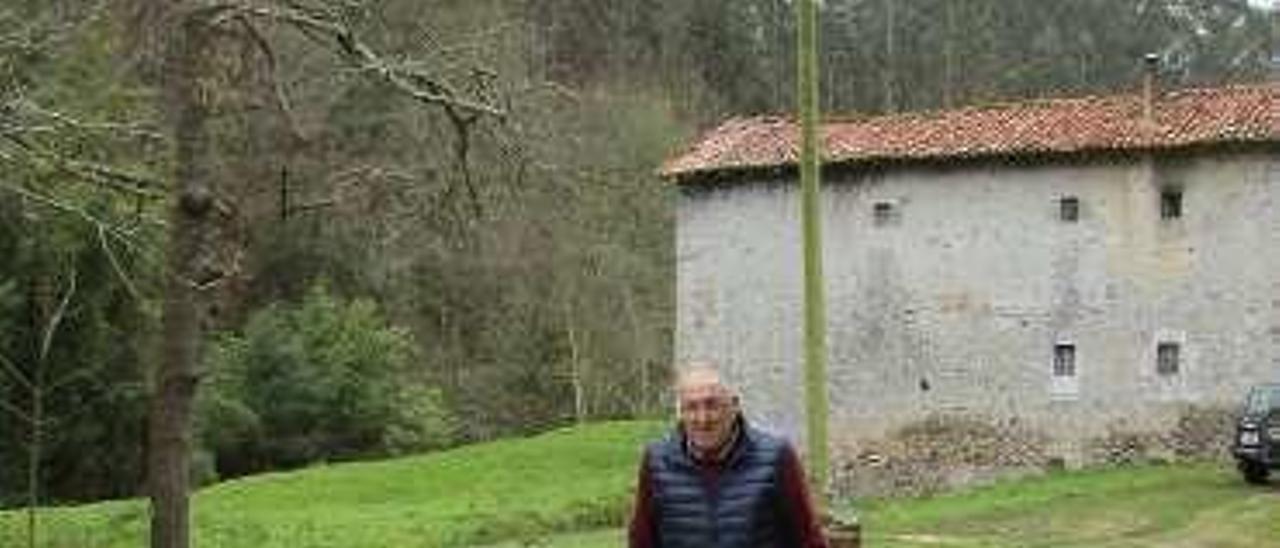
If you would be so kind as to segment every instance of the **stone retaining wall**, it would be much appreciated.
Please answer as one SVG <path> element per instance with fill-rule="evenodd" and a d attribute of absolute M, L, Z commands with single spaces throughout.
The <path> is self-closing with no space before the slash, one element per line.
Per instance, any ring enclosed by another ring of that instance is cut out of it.
<path fill-rule="evenodd" d="M 1104 435 L 1077 440 L 1053 438 L 1015 419 L 998 420 L 976 415 L 935 414 L 897 429 L 880 439 L 837 442 L 832 486 L 840 496 L 920 495 L 994 482 L 999 479 L 1039 473 L 1052 469 L 1099 465 L 1210 459 L 1226 460 L 1233 427 L 1234 410 L 1214 407 L 1185 406 L 1176 413 L 1176 418 L 1165 431 L 1132 429 L 1120 421 L 1111 424 Z"/>

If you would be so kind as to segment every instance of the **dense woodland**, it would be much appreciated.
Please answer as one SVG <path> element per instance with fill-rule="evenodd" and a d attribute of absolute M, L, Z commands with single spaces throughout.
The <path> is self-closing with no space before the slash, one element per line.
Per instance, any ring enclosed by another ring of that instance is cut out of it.
<path fill-rule="evenodd" d="M 728 116 L 791 111 L 795 55 L 791 4 L 783 0 L 274 0 L 207 2 L 147 0 L 5 0 L 0 3 L 0 506 L 40 503 L 132 496 L 145 490 L 149 407 L 164 385 L 163 364 L 176 353 L 195 359 L 191 471 L 198 482 L 319 462 L 378 457 L 536 431 L 574 421 L 661 414 L 674 326 L 673 188 L 655 177 L 656 167 L 683 142 Z M 954 107 L 1030 98 L 1133 90 L 1147 52 L 1159 54 L 1163 87 L 1185 87 L 1267 79 L 1280 31 L 1261 1 L 1222 0 L 825 0 L 821 13 L 822 109 L 852 115 Z M 183 6 L 208 12 L 202 28 L 172 24 Z M 185 316 L 181 304 L 198 295 L 198 314 Z"/>

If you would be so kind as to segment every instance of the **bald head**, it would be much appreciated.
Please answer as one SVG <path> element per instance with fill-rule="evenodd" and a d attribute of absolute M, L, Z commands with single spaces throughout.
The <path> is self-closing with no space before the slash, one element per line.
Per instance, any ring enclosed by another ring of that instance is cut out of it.
<path fill-rule="evenodd" d="M 692 363 L 678 372 L 675 387 L 678 403 L 679 420 L 690 443 L 698 451 L 713 451 L 723 445 L 729 437 L 739 411 L 738 397 L 724 382 L 714 366 L 703 363 Z"/>
<path fill-rule="evenodd" d="M 731 398 L 737 394 L 725 383 L 716 367 L 712 364 L 704 362 L 694 362 L 683 368 L 677 374 L 676 381 L 674 387 L 677 395 L 692 389 L 708 389 Z"/>

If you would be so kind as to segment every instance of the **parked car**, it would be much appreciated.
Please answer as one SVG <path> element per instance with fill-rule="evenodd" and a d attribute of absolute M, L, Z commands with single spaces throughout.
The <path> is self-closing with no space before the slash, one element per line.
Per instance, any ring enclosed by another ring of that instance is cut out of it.
<path fill-rule="evenodd" d="M 1265 483 L 1272 469 L 1280 468 L 1280 383 L 1256 385 L 1249 392 L 1236 425 L 1236 433 L 1232 451 L 1237 462 L 1237 466 L 1246 481 L 1255 484 Z"/>

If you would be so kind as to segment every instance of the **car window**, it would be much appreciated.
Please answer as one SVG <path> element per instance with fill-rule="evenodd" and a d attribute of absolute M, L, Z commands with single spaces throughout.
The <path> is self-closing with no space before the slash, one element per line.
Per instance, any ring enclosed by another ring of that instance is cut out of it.
<path fill-rule="evenodd" d="M 1268 413 L 1273 411 L 1280 410 L 1280 386 L 1270 386 L 1266 387 L 1256 387 L 1250 393 L 1246 406 L 1248 412 L 1256 414 Z"/>

